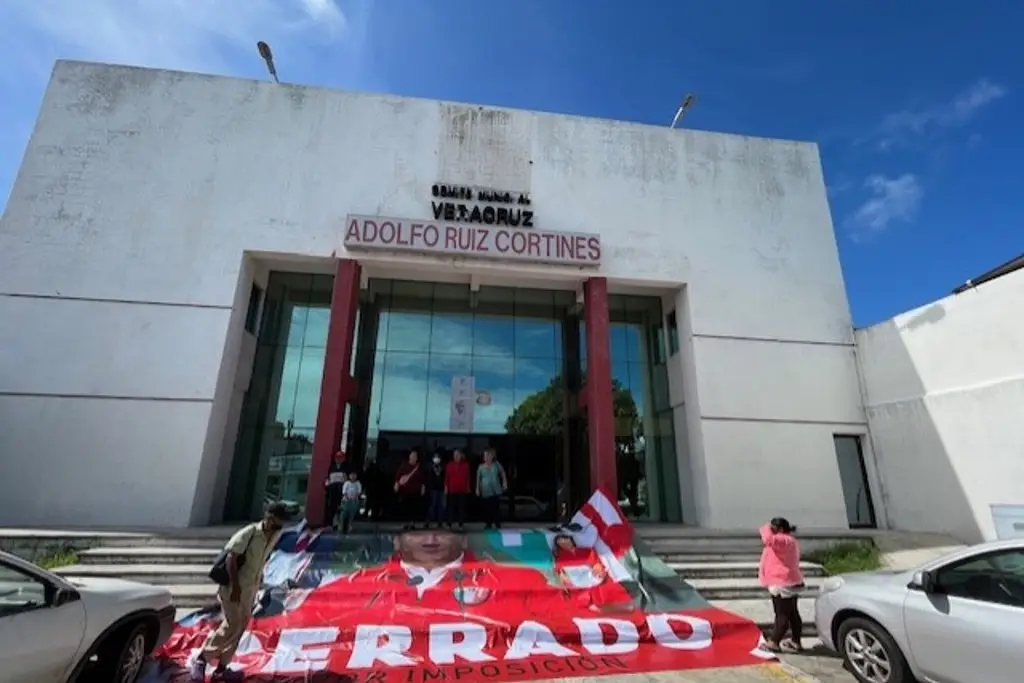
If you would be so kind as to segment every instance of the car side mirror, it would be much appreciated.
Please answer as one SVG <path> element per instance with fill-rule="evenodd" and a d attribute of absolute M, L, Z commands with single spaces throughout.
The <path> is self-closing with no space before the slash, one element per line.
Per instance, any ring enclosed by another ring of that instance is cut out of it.
<path fill-rule="evenodd" d="M 913 584 L 927 594 L 935 593 L 936 592 L 937 585 L 934 573 L 929 571 L 917 571 L 913 577 Z"/>
<path fill-rule="evenodd" d="M 80 597 L 77 591 L 60 588 L 55 590 L 50 604 L 54 607 L 59 607 L 66 604 L 77 601 Z"/>

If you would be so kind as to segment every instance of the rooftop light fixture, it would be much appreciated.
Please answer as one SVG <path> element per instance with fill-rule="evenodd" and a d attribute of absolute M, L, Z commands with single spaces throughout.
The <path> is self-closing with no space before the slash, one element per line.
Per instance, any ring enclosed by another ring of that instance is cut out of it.
<path fill-rule="evenodd" d="M 694 93 L 687 93 L 684 97 L 669 127 L 674 129 L 684 116 L 693 106 L 696 102 L 697 98 Z"/>
<path fill-rule="evenodd" d="M 275 82 L 276 83 L 280 82 L 277 75 L 276 69 L 274 64 L 273 55 L 269 44 L 263 41 L 256 42 L 259 53 L 266 65 L 269 73 Z"/>

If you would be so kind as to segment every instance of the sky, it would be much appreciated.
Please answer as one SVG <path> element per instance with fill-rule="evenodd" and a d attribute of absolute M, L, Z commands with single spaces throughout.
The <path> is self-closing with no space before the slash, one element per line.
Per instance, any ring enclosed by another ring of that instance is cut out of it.
<path fill-rule="evenodd" d="M 874 0 L 630 0 L 139 0 L 0 0 L 0 44 L 6 49 L 0 76 L 0 197 L 5 204 L 55 58 L 80 59 L 256 78 L 267 77 L 254 43 L 263 39 L 272 45 L 280 77 L 289 82 L 668 125 L 684 92 L 698 95 L 682 126 L 696 129 L 818 142 L 855 325 L 868 325 L 949 294 L 954 287 L 1024 252 L 1024 203 L 1020 202 L 1024 73 L 1024 3 L 1005 0 L 906 2 Z"/>

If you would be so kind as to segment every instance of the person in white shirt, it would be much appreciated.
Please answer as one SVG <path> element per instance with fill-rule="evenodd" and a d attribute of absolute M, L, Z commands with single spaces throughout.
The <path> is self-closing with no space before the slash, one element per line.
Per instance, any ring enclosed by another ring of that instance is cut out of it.
<path fill-rule="evenodd" d="M 350 530 L 352 524 L 358 515 L 361 507 L 362 486 L 358 479 L 358 475 L 356 471 L 350 470 L 348 474 L 348 480 L 344 482 L 342 490 L 342 502 L 341 519 L 342 533 L 347 534 Z"/>

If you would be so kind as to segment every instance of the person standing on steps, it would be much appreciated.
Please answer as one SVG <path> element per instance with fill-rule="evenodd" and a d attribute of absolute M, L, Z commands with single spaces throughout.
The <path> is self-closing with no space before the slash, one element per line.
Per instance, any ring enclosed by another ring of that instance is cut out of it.
<path fill-rule="evenodd" d="M 427 521 L 428 527 L 435 524 L 439 529 L 445 521 L 445 470 L 440 450 L 434 452 L 431 465 L 427 470 L 427 480 L 428 510 Z"/>
<path fill-rule="evenodd" d="M 507 477 L 501 464 L 497 461 L 494 449 L 489 448 L 484 451 L 484 462 L 477 468 L 476 493 L 481 501 L 485 525 L 484 529 L 500 528 L 500 496 L 507 491 Z"/>
<path fill-rule="evenodd" d="M 221 622 L 217 630 L 210 634 L 190 667 L 191 681 L 204 681 L 208 664 L 217 663 L 213 674 L 214 680 L 233 681 L 245 680 L 242 672 L 228 668 L 240 641 L 251 619 L 264 565 L 277 542 L 288 519 L 287 506 L 279 501 L 269 505 L 262 520 L 244 527 L 235 533 L 225 547 L 225 565 L 228 583 L 219 587 L 217 597 L 221 611 Z"/>
<path fill-rule="evenodd" d="M 394 486 L 394 490 L 397 495 L 400 514 L 406 530 L 413 529 L 422 518 L 423 512 L 423 496 L 425 492 L 425 480 L 417 449 L 410 450 L 407 462 L 403 463 L 397 471 Z"/>
<path fill-rule="evenodd" d="M 358 473 L 354 470 L 348 471 L 348 479 L 344 484 L 342 492 L 341 527 L 341 531 L 344 535 L 349 533 L 356 518 L 358 517 L 362 500 L 362 486 L 358 479 Z"/>
<path fill-rule="evenodd" d="M 453 460 L 445 466 L 444 491 L 446 499 L 447 519 L 449 529 L 454 522 L 458 524 L 459 529 L 464 529 L 466 514 L 467 501 L 471 492 L 471 476 L 469 464 L 462 449 L 454 449 Z"/>
<path fill-rule="evenodd" d="M 794 535 L 797 530 L 785 517 L 775 517 L 759 529 L 764 546 L 759 565 L 759 583 L 770 592 L 774 613 L 774 624 L 769 638 L 764 648 L 773 652 L 787 651 L 803 652 L 801 641 L 803 624 L 798 607 L 798 600 L 805 586 L 805 582 L 800 566 L 800 545 Z M 783 640 L 787 633 L 791 633 L 791 639 Z"/>
<path fill-rule="evenodd" d="M 323 527 L 337 527 L 337 516 L 342 503 L 344 485 L 347 481 L 349 468 L 345 453 L 339 449 L 335 454 L 330 466 L 325 484 L 325 515 Z"/>

